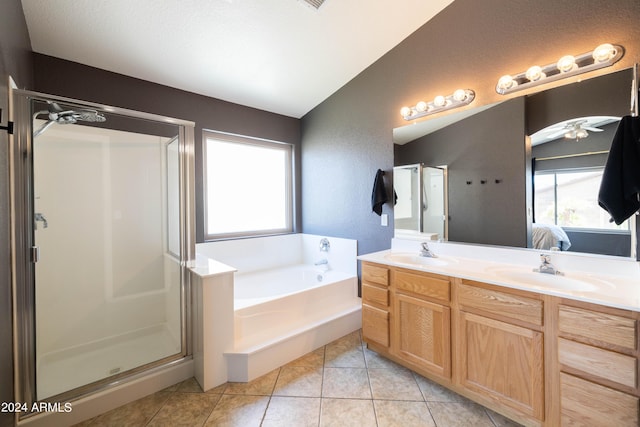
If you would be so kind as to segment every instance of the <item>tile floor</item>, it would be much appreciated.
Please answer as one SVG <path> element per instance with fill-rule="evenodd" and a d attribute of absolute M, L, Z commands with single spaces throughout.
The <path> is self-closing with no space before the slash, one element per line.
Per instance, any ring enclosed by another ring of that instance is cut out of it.
<path fill-rule="evenodd" d="M 78 424 L 78 426 L 236 426 L 240 427 L 263 426 L 340 426 L 375 427 L 398 426 L 403 427 L 422 426 L 445 427 L 453 426 L 468 427 L 511 427 L 517 424 L 438 385 L 368 350 L 362 343 L 360 331 L 356 331 L 308 354 L 249 383 L 228 383 L 204 393 L 193 378 Z"/>

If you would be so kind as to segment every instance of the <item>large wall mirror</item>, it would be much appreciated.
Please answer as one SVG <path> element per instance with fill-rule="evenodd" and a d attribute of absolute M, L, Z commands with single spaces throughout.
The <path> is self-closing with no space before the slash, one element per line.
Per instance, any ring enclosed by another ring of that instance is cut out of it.
<path fill-rule="evenodd" d="M 406 165 L 447 166 L 448 241 L 571 251 L 631 257 L 633 224 L 627 223 L 617 226 L 609 221 L 608 213 L 598 206 L 597 199 L 600 179 L 619 119 L 631 112 L 633 69 L 627 69 L 513 98 L 501 102 L 394 129 L 394 163 L 396 167 Z"/>

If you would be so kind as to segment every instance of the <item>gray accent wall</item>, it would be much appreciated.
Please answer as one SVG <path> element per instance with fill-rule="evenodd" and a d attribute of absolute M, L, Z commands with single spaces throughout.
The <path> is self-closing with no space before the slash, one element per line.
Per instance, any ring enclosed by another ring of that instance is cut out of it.
<path fill-rule="evenodd" d="M 8 135 L 3 129 L 0 133 L 0 402 L 14 402 L 13 381 L 12 304 L 10 262 L 9 171 Z M 32 83 L 32 69 L 31 46 L 22 7 L 19 0 L 2 0 L 0 4 L 0 107 L 2 111 L 2 118 L 0 125 L 6 126 L 9 117 L 8 104 L 8 77 L 11 76 L 19 87 L 30 87 Z M 10 413 L 0 413 L 0 426 L 5 427 L 14 425 L 14 415 Z"/>
<path fill-rule="evenodd" d="M 419 163 L 431 166 L 446 165 L 448 169 L 449 241 L 523 247 L 527 247 L 527 185 L 525 136 L 524 131 L 525 115 L 523 98 L 517 98 L 497 105 L 435 132 L 395 148 L 395 161 L 397 165 Z"/>
<path fill-rule="evenodd" d="M 605 41 L 625 46 L 625 56 L 606 72 L 630 67 L 640 59 L 640 3 L 636 0 L 620 0 L 605 2 L 598 0 L 562 0 L 519 1 L 507 0 L 456 0 L 432 19 L 302 118 L 302 146 L 303 228 L 305 232 L 357 239 L 359 254 L 390 248 L 393 226 L 381 227 L 379 217 L 371 212 L 369 200 L 375 171 L 380 168 L 390 173 L 393 166 L 392 128 L 407 125 L 399 113 L 400 108 L 464 87 L 476 90 L 476 98 L 468 108 L 491 104 L 522 95 L 501 96 L 494 91 L 499 76 L 524 71 L 532 65 L 552 62 L 566 54 L 578 54 L 589 51 Z M 523 211 L 525 199 L 513 201 L 512 209 Z M 392 207 L 386 204 L 383 210 L 392 216 Z M 514 158 L 508 161 L 521 162 L 525 160 Z M 362 29 L 368 31 L 383 31 L 383 29 Z M 526 171 L 527 166 L 513 166 Z M 478 212 L 478 216 L 492 213 Z"/>

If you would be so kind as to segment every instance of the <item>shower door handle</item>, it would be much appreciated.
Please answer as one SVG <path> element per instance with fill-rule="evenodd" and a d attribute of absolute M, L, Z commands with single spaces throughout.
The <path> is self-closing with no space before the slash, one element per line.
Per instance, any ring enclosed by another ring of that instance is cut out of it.
<path fill-rule="evenodd" d="M 40 251 L 38 246 L 32 246 L 31 249 L 31 260 L 33 263 L 37 263 L 39 261 L 40 257 Z"/>

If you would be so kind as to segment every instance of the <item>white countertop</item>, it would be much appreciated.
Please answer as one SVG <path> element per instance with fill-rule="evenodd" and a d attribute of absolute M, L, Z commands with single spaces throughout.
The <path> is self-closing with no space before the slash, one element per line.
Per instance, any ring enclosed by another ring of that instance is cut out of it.
<path fill-rule="evenodd" d="M 391 249 L 359 256 L 358 260 L 467 279 L 511 288 L 551 295 L 628 310 L 640 311 L 640 263 L 627 259 L 619 259 L 615 257 L 603 257 L 524 249 L 489 247 L 474 245 L 429 242 L 430 249 L 436 254 L 438 258 L 426 258 L 418 257 L 420 243 L 394 240 Z M 565 275 L 559 276 L 534 272 L 533 269 L 540 266 L 540 253 L 550 254 L 552 263 Z"/>

